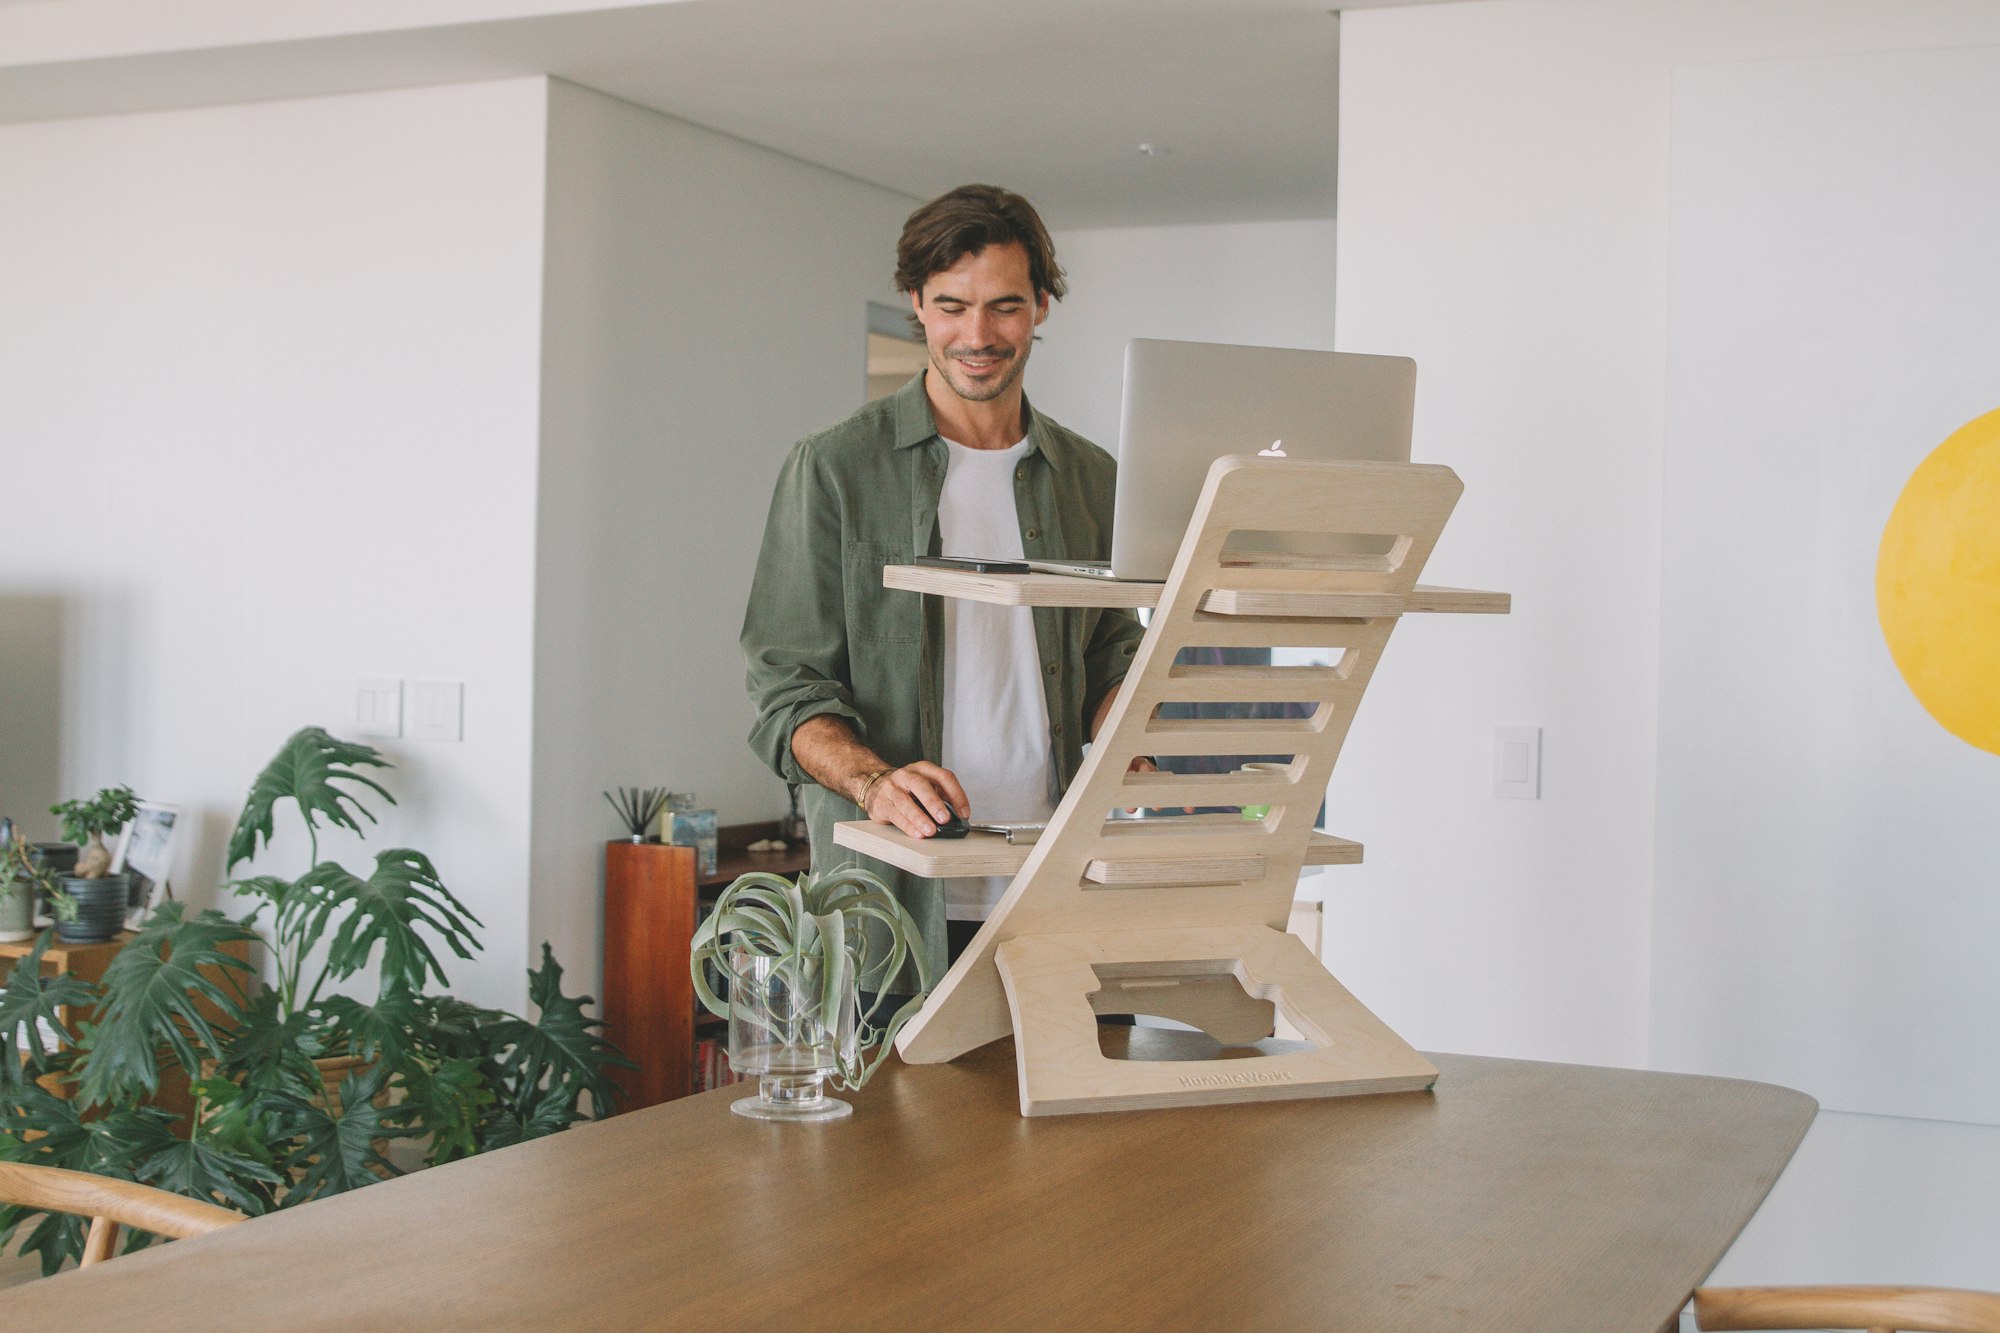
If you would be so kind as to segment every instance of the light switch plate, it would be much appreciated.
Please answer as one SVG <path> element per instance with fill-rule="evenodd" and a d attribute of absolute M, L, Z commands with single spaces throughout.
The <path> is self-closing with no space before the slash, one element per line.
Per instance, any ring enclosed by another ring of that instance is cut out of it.
<path fill-rule="evenodd" d="M 401 679 L 364 677 L 359 680 L 357 688 L 355 725 L 358 733 L 365 736 L 394 738 L 402 736 L 402 683 Z"/>
<path fill-rule="evenodd" d="M 447 741 L 461 741 L 463 737 L 463 682 L 411 681 L 409 685 L 410 692 L 411 736 L 416 739 Z"/>
<path fill-rule="evenodd" d="M 1493 771 L 1493 792 L 1496 797 L 1514 799 L 1537 800 L 1540 796 L 1541 760 L 1541 728 L 1508 726 L 1495 728 Z"/>

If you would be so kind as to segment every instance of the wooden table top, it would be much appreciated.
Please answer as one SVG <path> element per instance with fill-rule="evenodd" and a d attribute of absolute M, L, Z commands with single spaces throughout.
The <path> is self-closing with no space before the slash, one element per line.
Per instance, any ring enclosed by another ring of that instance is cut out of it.
<path fill-rule="evenodd" d="M 885 1067 L 842 1122 L 779 1126 L 730 1114 L 739 1086 L 652 1108 L 9 1291 L 13 1326 L 272 1329 L 743 1328 L 787 1318 L 818 1328 L 973 1329 L 1215 1328 L 1409 1330 L 1660 1330 L 1753 1214 L 1809 1126 L 1816 1104 L 1787 1088 L 1706 1077 L 1444 1055 L 1436 1092 L 1028 1119 L 1018 1115 L 1011 1044 L 1003 1041 L 949 1065 Z"/>

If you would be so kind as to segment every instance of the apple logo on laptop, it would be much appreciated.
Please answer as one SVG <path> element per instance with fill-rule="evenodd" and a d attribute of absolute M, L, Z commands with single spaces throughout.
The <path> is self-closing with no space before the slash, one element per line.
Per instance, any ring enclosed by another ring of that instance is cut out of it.
<path fill-rule="evenodd" d="M 1282 447 L 1282 438 L 1273 441 L 1271 446 L 1258 452 L 1259 457 L 1287 457 Z"/>

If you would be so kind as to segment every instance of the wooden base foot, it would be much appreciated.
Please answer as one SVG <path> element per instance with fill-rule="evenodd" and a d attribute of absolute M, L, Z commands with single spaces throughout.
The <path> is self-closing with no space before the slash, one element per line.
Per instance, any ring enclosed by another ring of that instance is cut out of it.
<path fill-rule="evenodd" d="M 1017 937 L 1000 945 L 995 956 L 1014 1022 L 1022 1113 L 1030 1116 L 1258 1100 L 1341 1096 L 1419 1090 L 1434 1083 L 1438 1071 L 1333 979 L 1298 939 L 1263 926 Z M 1096 1021 L 1098 1011 L 1152 1013 L 1194 1022 L 1224 1042 L 1245 1042 L 1270 1033 L 1269 1012 L 1281 1012 L 1304 1035 L 1311 1048 L 1285 1054 L 1191 1062 L 1138 1062 L 1109 1059 L 1100 1050 Z M 1206 1029 L 1205 1017 L 1224 1030 Z"/>

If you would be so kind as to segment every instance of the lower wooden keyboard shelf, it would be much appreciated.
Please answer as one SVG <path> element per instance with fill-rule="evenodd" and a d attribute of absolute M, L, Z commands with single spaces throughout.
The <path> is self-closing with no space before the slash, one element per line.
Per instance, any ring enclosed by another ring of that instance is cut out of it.
<path fill-rule="evenodd" d="M 999 834 L 973 833 L 962 839 L 914 839 L 887 824 L 854 820 L 834 825 L 834 844 L 865 854 L 908 872 L 932 879 L 1016 874 L 1033 848 L 1027 844 L 1010 844 Z M 1198 829 L 1218 823 L 1241 826 L 1240 816 L 1221 814 L 1110 822 L 1109 828 L 1126 837 L 1160 839 L 1160 856 L 1091 862 L 1085 876 L 1100 884 L 1139 886 L 1152 883 L 1194 883 L 1212 877 L 1221 882 L 1240 875 L 1242 857 L 1217 858 L 1200 854 Z M 1315 831 L 1307 847 L 1305 866 L 1360 864 L 1363 851 L 1362 843 Z M 1173 837 L 1174 832 L 1185 829 L 1193 836 Z"/>

